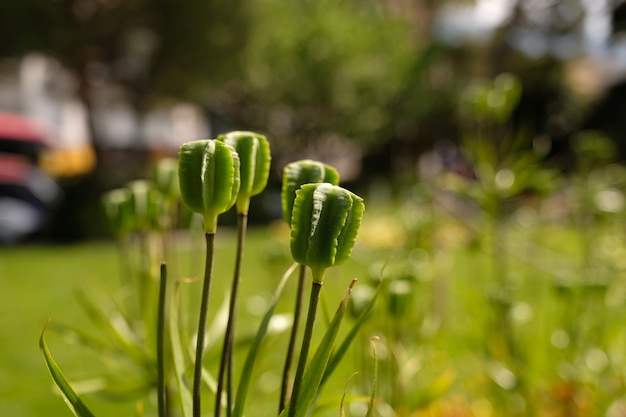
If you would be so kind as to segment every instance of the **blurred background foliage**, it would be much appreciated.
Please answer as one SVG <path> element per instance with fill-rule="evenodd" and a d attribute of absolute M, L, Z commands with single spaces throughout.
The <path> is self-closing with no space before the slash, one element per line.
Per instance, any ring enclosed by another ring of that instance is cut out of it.
<path fill-rule="evenodd" d="M 208 120 L 203 136 L 210 137 L 234 128 L 261 131 L 270 137 L 275 155 L 274 178 L 288 161 L 303 157 L 323 160 L 338 167 L 345 179 L 365 187 L 373 181 L 415 181 L 419 156 L 441 141 L 459 142 L 464 133 L 457 112 L 460 93 L 475 77 L 490 78 L 507 71 L 519 77 L 524 87 L 513 121 L 525 127 L 527 147 L 539 136 L 548 137 L 558 167 L 565 170 L 571 163 L 569 138 L 580 129 L 604 130 L 624 154 L 620 139 L 624 108 L 619 102 L 621 78 L 626 72 L 620 62 L 624 3 L 618 0 L 589 1 L 457 0 L 316 1 L 240 0 L 231 1 L 165 0 L 27 0 L 0 4 L 0 59 L 5 70 L 35 52 L 55 59 L 69 75 L 71 90 L 86 109 L 89 136 L 98 160 L 95 171 L 70 180 L 66 212 L 88 209 L 82 204 L 71 206 L 73 187 L 86 186 L 94 195 L 144 175 L 154 157 L 175 154 L 177 146 L 152 145 L 135 131 L 123 147 L 107 144 L 102 124 L 111 130 L 116 121 L 103 119 L 97 111 L 110 106 L 112 93 L 125 112 L 140 120 L 155 109 L 177 103 L 190 103 Z M 182 136 L 168 139 L 176 145 L 195 138 Z M 87 224 L 81 226 L 86 236 L 99 232 Z"/>

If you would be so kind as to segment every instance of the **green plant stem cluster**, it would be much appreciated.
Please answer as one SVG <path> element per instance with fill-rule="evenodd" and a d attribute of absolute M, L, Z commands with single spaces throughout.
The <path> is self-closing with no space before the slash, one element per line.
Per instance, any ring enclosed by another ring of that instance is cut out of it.
<path fill-rule="evenodd" d="M 182 281 L 171 283 L 165 261 L 161 262 L 157 297 L 152 298 L 147 290 L 141 299 L 141 310 L 147 312 L 155 305 L 154 322 L 143 319 L 142 326 L 154 334 L 155 358 L 151 360 L 150 351 L 154 348 L 147 347 L 145 361 L 148 373 L 153 365 L 158 415 L 164 417 L 173 415 L 172 407 L 178 404 L 184 417 L 201 417 L 207 386 L 215 396 L 214 416 L 219 417 L 224 410 L 228 417 L 242 417 L 254 365 L 276 304 L 286 281 L 295 268 L 290 268 L 283 278 L 250 346 L 236 389 L 233 376 L 238 292 L 241 280 L 250 199 L 263 191 L 268 180 L 271 157 L 267 138 L 257 133 L 236 131 L 211 139 L 188 142 L 181 146 L 176 170 L 169 163 L 157 171 L 159 194 L 153 193 L 147 183 L 137 183 L 128 189 L 112 192 L 103 200 L 106 214 L 115 235 L 121 239 L 131 234 L 135 223 L 140 230 L 149 231 L 154 224 L 169 228 L 176 224 L 172 217 L 178 195 L 186 208 L 202 217 L 206 249 L 202 287 L 199 300 L 197 328 L 195 335 L 193 360 L 185 358 L 184 348 L 187 344 L 179 327 L 179 311 L 183 306 L 178 289 Z M 339 177 L 335 169 L 317 161 L 303 160 L 288 165 L 284 172 L 282 198 L 285 220 L 291 228 L 290 245 L 293 259 L 300 264 L 300 280 L 294 308 L 294 321 L 287 350 L 278 413 L 294 417 L 305 417 L 315 402 L 322 385 L 346 351 L 351 338 L 344 341 L 341 348 L 333 352 L 334 345 L 355 279 L 350 285 L 320 344 L 309 362 L 316 312 L 326 268 L 344 263 L 349 257 L 355 242 L 364 208 L 363 199 L 338 186 Z M 204 365 L 208 339 L 209 314 L 215 257 L 215 245 L 219 215 L 233 208 L 237 210 L 238 219 L 237 248 L 226 325 L 216 378 Z M 82 416 L 89 412 L 50 357 L 42 334 L 41 346 L 47 366 L 74 412 Z M 313 282 L 307 318 L 295 376 L 292 382 L 289 370 L 295 354 L 306 268 L 312 271 Z M 192 364 L 193 376 L 191 388 L 186 385 L 187 362 Z M 351 331 L 352 336 L 362 324 L 362 320 Z M 147 274 L 145 282 L 152 282 Z M 292 383 L 291 396 L 288 388 Z"/>

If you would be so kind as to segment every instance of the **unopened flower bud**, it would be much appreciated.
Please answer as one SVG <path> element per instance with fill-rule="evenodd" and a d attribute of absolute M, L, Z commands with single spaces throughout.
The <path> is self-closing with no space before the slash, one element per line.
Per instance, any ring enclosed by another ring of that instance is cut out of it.
<path fill-rule="evenodd" d="M 358 233 L 364 208 L 364 204 L 362 198 L 338 186 L 326 183 L 304 184 L 296 193 L 291 223 L 291 250 L 294 260 L 311 268 L 314 281 L 321 282 L 326 268 L 343 263 L 349 258 Z"/>
<path fill-rule="evenodd" d="M 180 195 L 178 175 L 178 162 L 173 158 L 165 158 L 158 161 L 154 169 L 154 182 L 156 187 L 166 200 L 171 201 L 175 201 Z"/>
<path fill-rule="evenodd" d="M 211 139 L 188 142 L 182 145 L 179 152 L 179 161 L 178 170 L 181 195 L 184 203 L 189 209 L 202 215 L 206 232 L 215 232 L 217 227 L 217 217 L 231 208 L 235 203 L 239 189 L 240 183 L 239 158 L 236 151 L 230 146 L 221 141 Z"/>
<path fill-rule="evenodd" d="M 312 183 L 329 183 L 333 185 L 338 185 L 339 181 L 339 173 L 331 166 L 320 162 L 307 159 L 293 162 L 285 166 L 283 173 L 283 178 L 281 194 L 281 198 L 283 217 L 287 224 L 291 223 L 292 214 L 296 192 L 303 184 Z"/>
<path fill-rule="evenodd" d="M 222 135 L 218 136 L 218 139 L 235 149 L 239 157 L 240 163 L 240 186 L 236 203 L 237 212 L 243 214 L 247 214 L 251 197 L 260 194 L 265 188 L 267 184 L 269 176 L 271 160 L 270 147 L 266 137 L 257 133 L 242 131 L 235 131 Z"/>
<path fill-rule="evenodd" d="M 108 191 L 103 194 L 101 200 L 104 216 L 109 230 L 116 238 L 121 238 L 131 233 L 134 227 L 134 221 L 130 190 L 126 188 L 121 188 Z"/>

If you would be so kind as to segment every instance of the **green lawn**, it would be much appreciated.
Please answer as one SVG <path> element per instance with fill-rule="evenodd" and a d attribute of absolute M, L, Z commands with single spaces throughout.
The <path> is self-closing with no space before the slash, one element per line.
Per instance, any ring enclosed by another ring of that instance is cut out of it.
<path fill-rule="evenodd" d="M 0 355 L 2 362 L 0 369 L 0 415 L 27 416 L 39 416 L 48 415 L 57 416 L 70 415 L 61 398 L 53 394 L 51 379 L 43 363 L 38 346 L 38 338 L 48 320 L 70 320 L 80 325 L 87 323 L 74 297 L 74 289 L 81 286 L 100 285 L 110 288 L 117 282 L 115 253 L 113 245 L 102 243 L 91 243 L 77 246 L 2 248 L 0 254 L 0 314 L 2 318 L 0 325 L 1 336 Z M 50 343 L 60 363 L 71 362 L 73 354 L 51 334 Z"/>
<path fill-rule="evenodd" d="M 433 414 L 440 407 L 491 407 L 495 411 L 510 410 L 509 415 L 542 415 L 543 410 L 562 411 L 570 404 L 557 395 L 565 390 L 594 415 L 601 415 L 620 398 L 626 379 L 626 334 L 623 330 L 626 298 L 625 264 L 626 238 L 615 226 L 599 229 L 586 241 L 576 228 L 548 225 L 529 230 L 510 224 L 506 246 L 491 254 L 480 245 L 480 236 L 448 220 L 437 225 L 438 247 L 411 247 L 404 242 L 384 218 L 368 217 L 350 262 L 328 271 L 317 327 L 317 337 L 353 276 L 366 282 L 380 261 L 390 260 L 384 274 L 388 286 L 371 319 L 332 381 L 325 389 L 319 404 L 329 404 L 328 411 L 315 416 L 338 416 L 340 396 L 348 379 L 351 392 L 367 393 L 372 376 L 369 336 L 378 335 L 380 360 L 379 396 L 392 406 L 413 411 L 430 406 Z M 48 319 L 95 330 L 78 303 L 75 289 L 104 290 L 116 294 L 120 287 L 120 270 L 115 245 L 104 241 L 70 246 L 29 246 L 0 249 L 0 305 L 2 342 L 0 346 L 0 416 L 68 416 L 72 415 L 55 392 L 38 348 L 38 338 Z M 278 227 L 250 229 L 243 272 L 238 337 L 249 336 L 256 326 L 281 274 L 290 265 L 287 235 Z M 287 334 L 268 337 L 256 367 L 246 417 L 274 415 Z M 101 359 L 50 330 L 46 335 L 53 354 L 72 382 L 93 374 L 102 364 Z M 235 235 L 231 229 L 218 231 L 215 275 L 210 320 L 225 300 L 232 273 Z M 180 256 L 170 269 L 173 276 L 198 279 L 202 271 L 204 251 L 202 235 L 178 241 Z M 133 403 L 113 404 L 89 394 L 84 399 L 98 416 L 133 416 Z M 406 279 L 414 285 L 406 312 L 400 313 L 390 282 Z M 296 282 L 289 281 L 276 312 L 290 312 Z M 495 264 L 506 269 L 506 280 L 498 286 L 494 278 Z M 199 280 L 187 285 L 191 299 L 200 292 Z M 216 368 L 215 348 L 208 356 L 207 368 Z M 386 242 L 387 247 L 375 252 L 369 244 Z M 245 349 L 238 349 L 236 365 L 242 364 Z M 506 311 L 508 319 L 501 328 L 499 311 Z M 583 255 L 584 242 L 592 250 L 587 261 Z M 193 325 L 196 313 L 192 305 L 189 321 Z M 506 346 L 500 330 L 509 332 Z M 527 411 L 517 409 L 522 397 Z M 355 370 L 361 374 L 349 380 Z"/>
<path fill-rule="evenodd" d="M 55 392 L 38 347 L 38 339 L 49 318 L 55 323 L 66 323 L 94 330 L 77 301 L 76 289 L 103 290 L 116 294 L 120 283 L 120 269 L 115 245 L 109 242 L 91 242 L 78 245 L 60 246 L 32 246 L 0 248 L 0 332 L 2 339 L 0 346 L 0 415 L 25 417 L 46 416 L 71 416 L 70 412 Z M 246 248 L 246 261 L 243 272 L 240 329 L 244 333 L 255 328 L 260 318 L 253 313 L 268 300 L 280 275 L 290 264 L 286 237 L 269 229 L 252 229 Z M 47 331 L 47 341 L 54 357 L 70 379 L 90 375 L 90 371 L 98 368 L 99 359 L 80 346 L 71 344 L 53 331 Z M 216 272 L 212 293 L 214 310 L 222 303 L 232 273 L 235 238 L 233 231 L 225 230 L 217 235 Z M 344 267 L 331 271 L 325 283 L 328 304 L 333 308 L 352 277 L 363 276 L 367 271 L 367 265 L 358 263 L 359 258 L 372 259 L 365 256 L 356 256 Z M 259 376 L 255 388 L 257 397 L 265 391 L 272 391 L 277 383 L 277 366 L 284 354 L 285 338 L 268 341 L 268 350 L 279 353 L 266 353 L 259 365 Z M 182 277 L 198 277 L 203 266 L 203 240 L 200 235 L 197 240 L 184 239 L 179 245 L 181 256 L 176 267 Z M 133 403 L 113 404 L 93 396 L 86 396 L 86 402 L 98 416 L 133 416 Z M 286 313 L 292 304 L 291 294 L 295 293 L 295 282 L 289 282 L 278 309 Z M 274 407 L 276 394 L 271 392 L 267 401 Z"/>

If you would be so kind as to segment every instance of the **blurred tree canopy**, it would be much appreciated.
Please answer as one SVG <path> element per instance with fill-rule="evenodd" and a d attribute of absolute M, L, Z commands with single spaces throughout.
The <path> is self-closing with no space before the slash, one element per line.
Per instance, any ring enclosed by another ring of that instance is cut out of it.
<path fill-rule="evenodd" d="M 416 176 L 416 158 L 439 139 L 458 141 L 463 127 L 458 123 L 457 103 L 460 92 L 475 76 L 490 78 L 502 72 L 514 73 L 523 81 L 522 97 L 514 115 L 516 123 L 524 125 L 529 142 L 540 133 L 563 145 L 583 125 L 590 106 L 599 97 L 581 94 L 567 72 L 585 57 L 586 16 L 599 11 L 592 1 L 580 0 L 549 1 L 512 0 L 508 14 L 488 30 L 477 30 L 478 21 L 491 19 L 493 0 L 295 0 L 21 0 L 0 2 L 0 59 L 18 59 L 34 51 L 56 58 L 76 79 L 77 94 L 90 111 L 98 93 L 112 85 L 139 118 L 156 105 L 181 101 L 196 103 L 212 116 L 213 135 L 232 129 L 250 129 L 266 133 L 272 140 L 277 170 L 285 161 L 300 157 L 330 158 L 337 155 L 365 165 L 367 174 L 393 179 Z M 614 37 L 618 37 L 624 26 L 624 0 L 607 0 L 604 16 L 609 18 Z M 621 92 L 609 106 L 614 120 L 626 120 Z M 94 180 L 98 186 L 85 185 L 93 196 L 103 188 L 105 174 Z M 602 120 L 597 123 L 614 125 L 615 137 L 622 131 L 621 124 Z M 76 201 L 86 199 L 83 188 L 75 191 Z M 141 165 L 132 154 L 134 171 Z M 119 166 L 119 154 L 110 159 Z M 97 130 L 91 134 L 98 144 Z"/>
<path fill-rule="evenodd" d="M 26 0 L 19 2 L 3 2 L 0 6 L 0 36 L 13 41 L 0 44 L 0 57 L 20 57 L 32 51 L 40 51 L 55 57 L 78 77 L 83 100 L 89 101 L 89 84 L 96 75 L 125 85 L 131 102 L 141 106 L 158 96 L 196 101 L 247 127 L 253 127 L 281 137 L 309 141 L 328 134 L 368 141 L 394 136 L 403 114 L 412 119 L 421 112 L 426 113 L 436 105 L 438 95 L 431 94 L 425 74 L 427 63 L 440 49 L 427 40 L 415 38 L 414 21 L 383 2 L 321 1 L 284 2 L 273 0 L 264 1 L 134 0 L 79 0 L 53 1 Z M 434 2 L 425 2 L 423 9 L 432 13 Z M 419 97 L 409 93 L 415 86 L 421 90 Z"/>
<path fill-rule="evenodd" d="M 328 1 L 283 2 L 279 0 L 265 1 L 256 11 L 253 33 L 246 50 L 245 65 L 246 78 L 243 84 L 244 104 L 249 104 L 241 115 L 243 119 L 261 129 L 268 129 L 271 135 L 297 141 L 297 146 L 308 144 L 318 138 L 334 134 L 346 138 L 367 142 L 394 137 L 407 116 L 412 120 L 436 107 L 439 95 L 435 95 L 426 71 L 441 49 L 430 41 L 423 44 L 414 38 L 413 21 L 398 13 L 394 13 L 381 2 Z M 420 91 L 419 97 L 410 95 L 411 91 Z"/>
<path fill-rule="evenodd" d="M 131 100 L 141 102 L 159 96 L 170 96 L 182 99 L 201 99 L 198 93 L 232 75 L 240 66 L 236 61 L 247 37 L 248 18 L 244 1 L 238 0 L 189 1 L 167 0 L 60 0 L 56 1 L 25 0 L 17 2 L 0 2 L 0 37 L 12 41 L 0 43 L 0 57 L 19 57 L 34 51 L 46 53 L 56 58 L 77 77 L 82 88 L 89 88 L 88 84 L 96 75 L 124 85 L 131 95 Z M 85 99 L 89 92 L 83 91 Z"/>
<path fill-rule="evenodd" d="M 519 74 L 525 87 L 521 105 L 527 109 L 533 128 L 563 135 L 580 116 L 581 109 L 567 92 L 562 62 L 582 54 L 584 17 L 591 6 L 580 0 L 567 0 L 563 2 L 513 1 L 511 14 L 489 36 L 478 39 L 469 37 L 444 43 L 434 29 L 436 19 L 447 12 L 447 7 L 488 2 L 420 0 L 355 1 L 306 0 L 289 2 L 278 0 L 25 0 L 0 2 L 0 36 L 7 41 L 0 44 L 0 57 L 19 57 L 36 50 L 53 56 L 77 76 L 81 98 L 89 106 L 92 84 L 100 78 L 125 86 L 129 102 L 140 111 L 159 98 L 192 101 L 230 121 L 234 128 L 257 129 L 270 135 L 286 153 L 311 147 L 321 138 L 349 139 L 370 150 L 392 142 L 397 155 L 410 149 L 417 153 L 434 140 L 458 136 L 454 129 L 456 95 L 469 80 L 477 75 L 491 77 L 503 71 Z M 620 27 L 620 2 L 611 2 L 614 29 Z"/>

